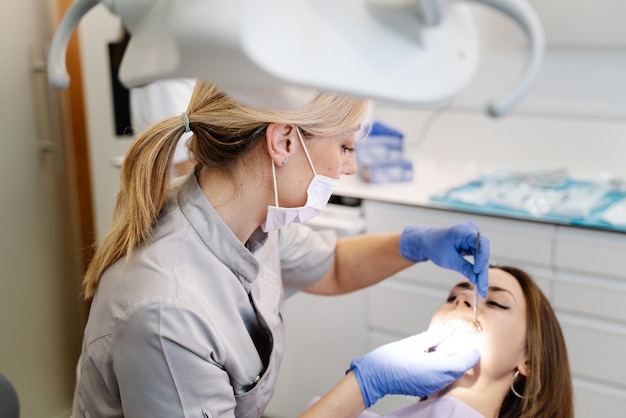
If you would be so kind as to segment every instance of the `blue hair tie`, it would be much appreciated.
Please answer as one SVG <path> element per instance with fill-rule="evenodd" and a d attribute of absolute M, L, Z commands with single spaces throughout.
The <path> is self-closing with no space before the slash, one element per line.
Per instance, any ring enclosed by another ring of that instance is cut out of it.
<path fill-rule="evenodd" d="M 181 115 L 183 123 L 185 130 L 184 132 L 187 133 L 191 132 L 191 131 L 190 127 L 189 122 L 190 124 L 188 116 L 186 112 L 183 112 Z"/>

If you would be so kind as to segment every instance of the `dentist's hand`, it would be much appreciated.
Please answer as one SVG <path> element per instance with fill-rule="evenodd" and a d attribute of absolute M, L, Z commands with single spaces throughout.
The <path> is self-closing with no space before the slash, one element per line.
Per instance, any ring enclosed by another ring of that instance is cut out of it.
<path fill-rule="evenodd" d="M 364 402 L 368 408 L 379 399 L 388 394 L 397 394 L 422 397 L 431 395 L 443 389 L 463 375 L 466 371 L 475 366 L 479 359 L 479 353 L 477 349 L 472 347 L 453 355 L 444 354 L 436 351 L 427 352 L 429 348 L 435 346 L 452 334 L 453 330 L 449 328 L 438 328 L 382 346 L 362 357 L 353 360 L 350 368 L 354 373 L 360 387 Z"/>
<path fill-rule="evenodd" d="M 488 290 L 488 273 L 490 249 L 489 239 L 481 234 L 478 255 L 476 251 L 477 236 L 479 229 L 474 223 L 468 222 L 448 228 L 430 228 L 414 226 L 408 226 L 402 232 L 400 240 L 400 254 L 409 261 L 418 262 L 430 260 L 438 266 L 456 271 L 468 278 L 470 282 L 478 286 L 478 291 L 481 297 L 485 298 Z M 464 259 L 465 255 L 476 255 L 473 264 Z"/>

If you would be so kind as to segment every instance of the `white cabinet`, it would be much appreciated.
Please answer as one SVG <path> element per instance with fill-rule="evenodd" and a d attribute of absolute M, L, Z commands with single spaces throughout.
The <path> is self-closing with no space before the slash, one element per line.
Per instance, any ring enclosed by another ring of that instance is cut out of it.
<path fill-rule="evenodd" d="M 283 312 L 287 332 L 286 337 L 285 352 L 277 386 L 271 401 L 263 416 L 274 418 L 292 418 L 298 416 L 314 397 L 323 395 L 342 379 L 353 358 L 363 355 L 366 351 L 364 323 L 365 301 L 364 290 L 350 294 L 332 297 L 324 297 L 299 293 L 286 300 Z"/>
<path fill-rule="evenodd" d="M 545 223 L 491 217 L 459 212 L 370 201 L 363 202 L 369 233 L 400 231 L 405 225 L 445 226 L 468 221 L 475 222 L 491 241 L 492 264 L 510 264 L 524 269 L 531 274 L 551 301 L 560 321 L 566 339 L 574 384 L 576 417 L 621 417 L 626 407 L 626 361 L 622 358 L 626 350 L 626 234 L 561 226 Z M 445 299 L 449 288 L 462 278 L 459 274 L 434 267 L 431 263 L 422 263 L 400 273 L 390 280 L 368 290 L 367 317 L 368 349 L 425 329 L 432 313 Z M 372 407 L 376 412 L 384 413 L 416 400 L 390 396 Z"/>
<path fill-rule="evenodd" d="M 479 225 L 482 232 L 489 237 L 492 248 L 492 261 L 499 263 L 514 261 L 540 266 L 550 266 L 553 262 L 553 250 L 556 227 L 552 224 L 527 221 L 513 221 L 509 219 L 444 210 L 386 203 L 374 201 L 364 201 L 363 205 L 368 225 L 368 232 L 380 232 L 399 231 L 407 225 L 412 224 L 427 226 L 448 226 L 454 223 L 466 222 L 470 221 Z"/>
<path fill-rule="evenodd" d="M 427 226 L 445 226 L 468 221 L 475 222 L 491 241 L 491 264 L 510 264 L 524 269 L 533 276 L 553 305 L 565 335 L 574 383 L 576 417 L 621 417 L 626 409 L 626 302 L 626 234 L 562 226 L 546 223 L 492 217 L 467 213 L 366 200 L 361 204 L 370 233 L 396 232 L 411 224 Z M 389 280 L 355 294 L 331 299 L 298 294 L 286 302 L 285 315 L 288 328 L 287 353 L 275 397 L 266 416 L 286 418 L 296 416 L 313 396 L 322 395 L 341 378 L 351 359 L 384 344 L 426 329 L 432 313 L 445 300 L 452 285 L 463 279 L 459 273 L 439 268 L 428 262 L 416 265 L 399 273 Z M 411 397 L 389 396 L 379 401 L 371 410 L 382 414 L 417 401 Z"/>
<path fill-rule="evenodd" d="M 600 276 L 616 277 L 626 284 L 626 234 L 615 232 L 600 231 L 560 226 L 556 237 L 557 245 L 555 249 L 555 267 L 560 270 L 588 273 L 593 277 Z"/>
<path fill-rule="evenodd" d="M 575 387 L 577 416 L 582 417 L 600 416 L 611 417 L 623 416 L 623 412 L 626 408 L 626 363 L 623 358 L 626 350 L 626 235 L 622 233 L 589 230 L 562 226 L 557 231 L 555 250 L 554 306 L 558 314 L 566 338 Z"/>

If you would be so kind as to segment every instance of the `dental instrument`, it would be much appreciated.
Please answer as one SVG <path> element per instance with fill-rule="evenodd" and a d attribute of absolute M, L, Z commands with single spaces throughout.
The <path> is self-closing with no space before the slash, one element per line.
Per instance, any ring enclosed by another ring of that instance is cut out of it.
<path fill-rule="evenodd" d="M 478 285 L 477 282 L 474 286 L 473 299 L 473 310 L 474 322 L 478 331 L 482 331 L 482 327 L 480 323 L 477 319 L 477 314 L 478 292 Z M 480 244 L 480 232 L 477 232 L 476 246 L 476 250 L 474 260 L 475 263 L 479 252 Z"/>
<path fill-rule="evenodd" d="M 245 104 L 267 109 L 286 110 L 304 106 L 321 90 L 374 99 L 380 103 L 412 107 L 432 107 L 448 103 L 468 84 L 478 68 L 479 34 L 468 4 L 477 3 L 495 9 L 513 19 L 528 37 L 530 53 L 527 67 L 519 82 L 502 97 L 488 105 L 488 114 L 495 117 L 506 115 L 525 95 L 539 71 L 545 49 L 544 30 L 535 11 L 526 0 L 427 0 L 405 1 L 379 0 L 267 0 L 263 1 L 233 0 L 226 2 L 219 0 L 76 0 L 67 11 L 55 33 L 49 55 L 49 81 L 56 88 L 65 88 L 69 83 L 65 55 L 70 36 L 82 17 L 100 3 L 120 19 L 132 36 L 121 64 L 120 79 L 128 88 L 144 85 L 161 79 L 182 78 L 197 78 L 216 83 L 225 93 Z"/>

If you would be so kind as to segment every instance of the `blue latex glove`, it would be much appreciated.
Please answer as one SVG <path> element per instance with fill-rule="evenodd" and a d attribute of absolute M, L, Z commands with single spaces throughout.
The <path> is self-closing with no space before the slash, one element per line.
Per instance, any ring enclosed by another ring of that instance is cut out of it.
<path fill-rule="evenodd" d="M 478 291 L 481 297 L 486 297 L 488 289 L 488 275 L 490 248 L 489 239 L 481 233 L 479 251 L 475 256 L 478 228 L 474 223 L 468 222 L 448 228 L 430 228 L 414 226 L 408 226 L 402 232 L 400 240 L 400 254 L 409 261 L 418 262 L 430 260 L 438 266 L 456 271 L 462 274 L 478 287 Z M 473 264 L 464 259 L 465 255 L 475 255 Z"/>
<path fill-rule="evenodd" d="M 454 331 L 449 328 L 444 327 L 424 332 L 411 337 L 382 346 L 364 356 L 353 360 L 349 370 L 353 371 L 360 387 L 365 404 L 368 408 L 385 395 L 396 394 L 423 397 L 431 395 L 443 389 L 459 378 L 468 370 L 476 365 L 479 359 L 479 351 L 475 348 L 469 348 L 464 352 L 457 353 L 453 355 L 440 353 L 436 351 L 428 352 L 426 351 L 450 336 Z"/>

